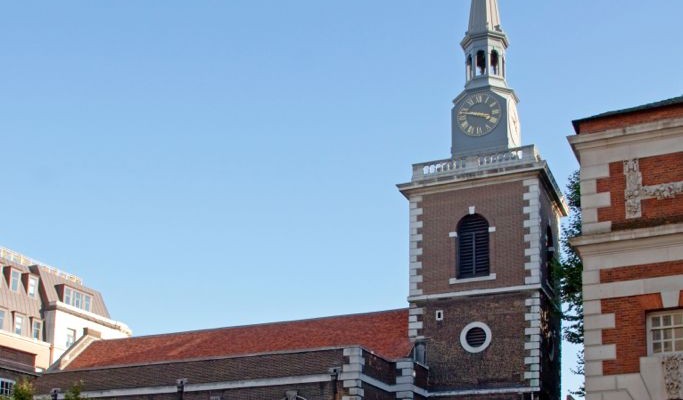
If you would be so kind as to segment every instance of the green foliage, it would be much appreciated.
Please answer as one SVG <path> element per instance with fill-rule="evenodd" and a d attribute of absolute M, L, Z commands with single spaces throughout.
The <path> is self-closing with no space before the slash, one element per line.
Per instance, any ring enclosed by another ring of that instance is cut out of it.
<path fill-rule="evenodd" d="M 65 400 L 79 400 L 87 398 L 81 394 L 83 388 L 84 382 L 81 380 L 74 383 L 65 394 Z"/>
<path fill-rule="evenodd" d="M 566 195 L 570 213 L 568 221 L 563 228 L 563 234 L 561 239 L 562 251 L 561 266 L 558 272 L 561 298 L 565 308 L 562 317 L 566 324 L 564 330 L 564 338 L 571 343 L 583 345 L 584 339 L 583 308 L 582 276 L 583 268 L 582 262 L 578 254 L 571 245 L 570 240 L 581 235 L 581 213 L 579 172 L 575 171 L 569 178 Z M 579 355 L 579 362 L 573 373 L 583 375 L 583 350 Z M 583 397 L 586 389 L 582 386 L 574 394 Z"/>
<path fill-rule="evenodd" d="M 570 239 L 581 235 L 581 214 L 580 193 L 579 174 L 577 170 L 570 176 L 566 194 L 570 212 L 568 223 L 563 228 L 563 233 L 561 241 L 563 254 L 561 262 L 562 266 L 560 274 L 561 299 L 567 307 L 562 318 L 569 323 L 564 332 L 565 339 L 571 343 L 578 344 L 583 344 L 583 310 L 582 277 L 583 266 L 580 258 L 570 243 Z"/>
<path fill-rule="evenodd" d="M 32 400 L 34 393 L 34 389 L 31 381 L 25 378 L 23 378 L 15 385 L 13 389 L 13 393 L 11 398 L 15 400 Z"/>

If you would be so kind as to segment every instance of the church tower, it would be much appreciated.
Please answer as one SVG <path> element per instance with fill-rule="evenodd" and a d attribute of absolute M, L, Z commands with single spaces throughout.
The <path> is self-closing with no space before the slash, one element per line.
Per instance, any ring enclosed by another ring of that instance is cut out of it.
<path fill-rule="evenodd" d="M 516 107 L 518 99 L 506 83 L 506 54 L 508 40 L 501 27 L 497 0 L 472 0 L 468 30 L 462 43 L 465 54 L 466 83 L 464 91 L 455 99 L 452 114 L 452 145 L 450 158 L 413 165 L 411 182 L 398 185 L 400 191 L 409 200 L 410 220 L 410 243 L 409 336 L 414 345 L 414 358 L 429 368 L 429 395 L 447 399 L 560 399 L 560 331 L 558 287 L 551 268 L 559 235 L 559 219 L 567 213 L 562 195 L 547 165 L 533 145 L 522 146 Z"/>

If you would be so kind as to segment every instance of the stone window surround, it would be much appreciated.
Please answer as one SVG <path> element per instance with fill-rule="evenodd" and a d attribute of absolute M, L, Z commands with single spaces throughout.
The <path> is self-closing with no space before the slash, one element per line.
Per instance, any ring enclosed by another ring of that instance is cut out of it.
<path fill-rule="evenodd" d="M 489 265 L 489 275 L 477 277 L 469 278 L 458 279 L 457 277 L 449 278 L 449 283 L 450 285 L 466 283 L 485 281 L 494 280 L 496 279 L 496 274 L 490 272 L 492 269 L 491 265 Z M 468 209 L 468 215 L 472 215 L 475 214 L 476 210 L 475 206 L 469 206 Z M 459 238 L 456 230 L 455 232 L 449 232 L 449 237 L 455 239 Z M 489 234 L 496 232 L 496 226 L 489 226 L 488 230 Z M 457 275 L 457 265 L 455 271 Z"/>
<path fill-rule="evenodd" d="M 472 353 L 479 353 L 485 350 L 490 345 L 492 338 L 492 333 L 490 328 L 484 323 L 480 321 L 476 321 L 470 323 L 463 328 L 460 335 L 460 344 L 467 352 Z M 467 334 L 470 330 L 475 328 L 479 328 L 483 330 L 486 334 L 486 338 L 484 342 L 481 346 L 477 347 L 473 347 L 468 344 L 466 338 Z"/>
<path fill-rule="evenodd" d="M 652 333 L 653 329 L 652 322 L 652 318 L 667 315 L 673 316 L 675 314 L 679 315 L 683 314 L 683 309 L 678 308 L 678 309 L 651 312 L 647 314 L 646 326 L 647 338 L 647 348 L 648 356 L 656 355 L 679 354 L 682 352 L 680 351 L 675 351 L 667 352 L 661 351 L 655 353 L 653 349 L 653 337 Z M 683 327 L 683 325 L 679 324 L 674 324 L 662 328 L 667 329 L 674 329 Z M 670 340 L 673 342 L 678 341 L 673 338 Z M 678 338 L 679 340 L 683 340 L 683 336 L 682 338 Z"/>

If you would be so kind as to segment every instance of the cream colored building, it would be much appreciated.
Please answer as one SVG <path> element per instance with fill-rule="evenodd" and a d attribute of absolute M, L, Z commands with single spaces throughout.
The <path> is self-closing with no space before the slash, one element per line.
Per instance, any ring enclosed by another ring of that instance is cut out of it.
<path fill-rule="evenodd" d="M 101 294 L 97 291 L 84 286 L 81 279 L 8 249 L 0 248 L 0 266 L 2 273 L 0 280 L 0 395 L 8 394 L 16 380 L 22 376 L 33 375 L 47 369 L 50 365 L 59 360 L 63 353 L 81 337 L 86 329 L 104 338 L 122 338 L 131 336 L 131 331 L 125 324 L 111 319 Z"/>

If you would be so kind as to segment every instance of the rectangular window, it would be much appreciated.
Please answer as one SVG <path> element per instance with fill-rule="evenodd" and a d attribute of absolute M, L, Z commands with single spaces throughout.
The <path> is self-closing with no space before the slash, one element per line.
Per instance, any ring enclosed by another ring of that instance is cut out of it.
<path fill-rule="evenodd" d="M 71 296 L 72 291 L 70 288 L 66 287 L 64 287 L 64 303 L 69 304 L 71 304 L 71 300 L 72 294 Z"/>
<path fill-rule="evenodd" d="M 18 271 L 12 270 L 11 273 L 11 281 L 10 286 L 11 290 L 16 292 L 19 290 L 20 272 Z"/>
<path fill-rule="evenodd" d="M 92 303 L 92 296 L 76 290 L 65 286 L 64 289 L 63 302 L 70 305 L 83 310 L 87 311 L 91 311 Z"/>
<path fill-rule="evenodd" d="M 649 354 L 680 352 L 683 351 L 683 310 L 674 310 L 665 312 L 650 314 L 648 317 L 648 334 Z"/>
<path fill-rule="evenodd" d="M 28 284 L 28 295 L 33 298 L 36 298 L 38 279 L 33 277 L 29 277 Z"/>
<path fill-rule="evenodd" d="M 73 329 L 67 328 L 66 346 L 69 347 L 75 342 L 76 338 L 76 331 Z"/>
<path fill-rule="evenodd" d="M 42 321 L 37 320 L 33 320 L 32 329 L 32 336 L 33 338 L 38 340 L 42 340 Z"/>
<path fill-rule="evenodd" d="M 19 315 L 15 315 L 14 320 L 14 333 L 18 334 L 16 335 L 20 335 L 22 334 L 23 320 L 23 316 Z"/>
<path fill-rule="evenodd" d="M 15 382 L 15 381 L 7 379 L 1 378 L 0 379 L 0 396 L 6 396 L 8 397 L 12 395 Z"/>
<path fill-rule="evenodd" d="M 4 325 L 5 315 L 6 314 L 4 310 L 0 310 L 0 330 L 2 330 L 4 329 Z"/>
<path fill-rule="evenodd" d="M 87 295 L 84 295 L 84 310 L 89 311 L 91 311 L 91 296 Z"/>
<path fill-rule="evenodd" d="M 76 291 L 73 291 L 73 306 L 78 308 L 82 308 L 81 305 L 81 293 Z"/>

